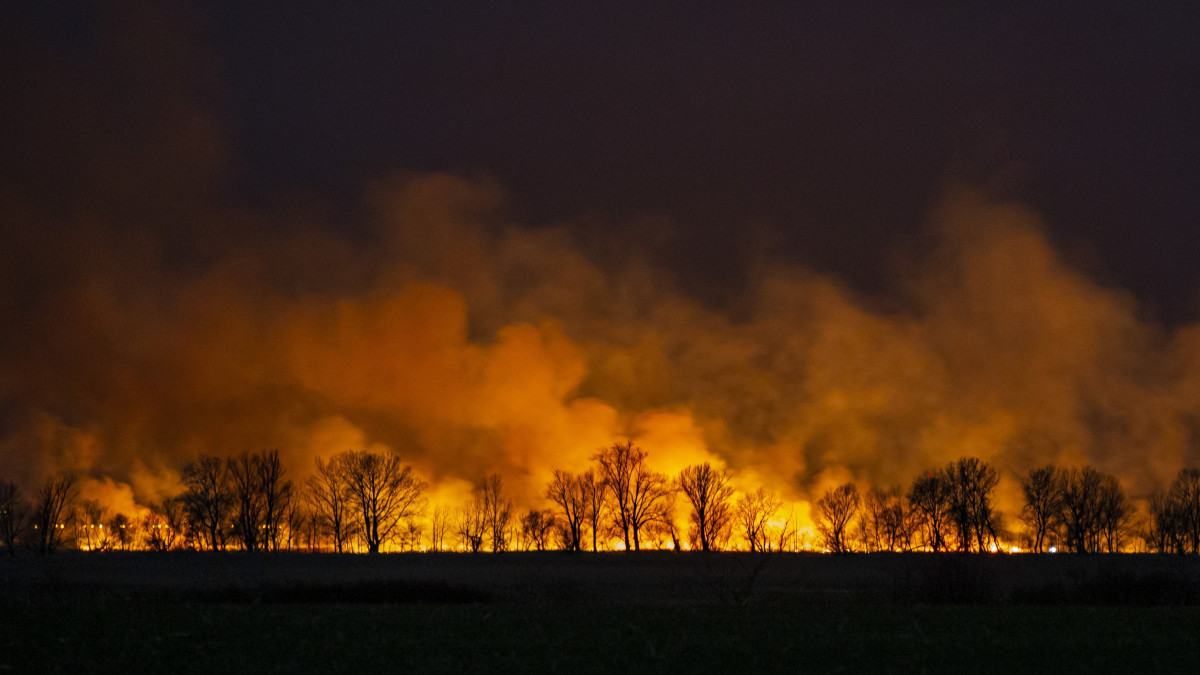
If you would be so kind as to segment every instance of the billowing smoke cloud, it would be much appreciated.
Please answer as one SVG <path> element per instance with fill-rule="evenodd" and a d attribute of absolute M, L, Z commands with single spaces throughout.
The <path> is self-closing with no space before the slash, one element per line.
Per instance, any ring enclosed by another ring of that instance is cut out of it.
<path fill-rule="evenodd" d="M 74 173 L 40 175 L 36 192 L 8 186 L 1 195 L 0 306 L 6 324 L 0 342 L 0 473 L 30 485 L 54 469 L 84 470 L 89 494 L 128 509 L 177 490 L 178 470 L 195 456 L 278 448 L 294 475 L 306 474 L 315 458 L 348 449 L 394 449 L 450 498 L 495 471 L 519 504 L 537 505 L 552 469 L 583 470 L 597 449 L 628 437 L 648 449 L 653 467 L 669 472 L 706 460 L 734 469 L 740 487 L 763 485 L 801 501 L 844 479 L 887 487 L 966 454 L 986 459 L 1011 477 L 1043 463 L 1091 464 L 1120 476 L 1134 495 L 1145 494 L 1186 465 L 1196 465 L 1200 409 L 1200 326 L 1164 329 L 1142 318 L 1134 297 L 1096 282 L 1064 262 L 1048 241 L 1034 213 L 1019 204 L 993 202 L 969 190 L 950 190 L 930 219 L 934 249 L 916 256 L 888 300 L 858 295 L 834 278 L 761 256 L 739 301 L 720 308 L 695 298 L 633 241 L 620 256 L 596 250 L 583 224 L 548 227 L 510 222 L 503 187 L 486 177 L 402 173 L 362 188 L 369 228 L 348 228 L 302 206 L 249 209 L 207 195 L 220 159 L 202 139 L 219 127 L 169 74 L 160 74 L 147 97 L 165 97 L 148 135 L 128 151 L 101 128 L 84 159 L 112 150 L 102 169 L 80 160 Z M 167 174 L 197 189 L 160 189 L 163 175 L 145 164 L 182 168 Z M 1003 506 L 1017 503 L 1010 479 Z"/>
<path fill-rule="evenodd" d="M 975 455 L 1015 473 L 1045 462 L 1091 463 L 1120 475 L 1140 494 L 1195 460 L 1191 432 L 1200 373 L 1195 327 L 1169 334 L 1140 319 L 1131 296 L 1098 285 L 1060 261 L 1027 210 L 956 194 L 936 217 L 941 244 L 908 280 L 903 309 L 882 310 L 827 277 L 784 266 L 764 267 L 736 319 L 688 297 L 635 261 L 628 269 L 603 269 L 572 243 L 570 232 L 505 225 L 496 185 L 443 175 L 401 177 L 373 188 L 379 237 L 362 244 L 312 230 L 239 243 L 202 270 L 178 274 L 127 249 L 110 233 L 64 227 L 64 237 L 19 253 L 87 272 L 45 280 L 4 352 L 5 472 L 27 478 L 66 466 L 128 484 L 141 501 L 168 491 L 181 464 L 194 456 L 279 447 L 294 472 L 304 473 L 316 457 L 352 448 L 385 447 L 398 450 L 434 481 L 474 481 L 493 471 L 504 475 L 517 498 L 533 504 L 552 468 L 582 469 L 596 449 L 629 436 L 647 448 L 656 467 L 673 471 L 692 461 L 716 461 L 798 499 L 847 478 L 888 486 L 962 455 Z"/>

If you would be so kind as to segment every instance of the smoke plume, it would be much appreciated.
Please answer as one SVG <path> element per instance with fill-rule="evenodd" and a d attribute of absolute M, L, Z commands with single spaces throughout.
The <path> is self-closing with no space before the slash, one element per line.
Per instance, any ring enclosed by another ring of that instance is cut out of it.
<path fill-rule="evenodd" d="M 930 242 L 895 273 L 895 292 L 886 298 L 861 295 L 833 276 L 756 254 L 733 301 L 718 304 L 695 297 L 636 235 L 647 223 L 520 223 L 512 218 L 503 186 L 485 176 L 398 172 L 361 188 L 361 213 L 337 217 L 309 201 L 254 207 L 222 194 L 222 175 L 230 171 L 225 138 L 194 72 L 198 57 L 175 53 L 174 42 L 146 39 L 139 48 L 170 52 L 151 72 L 125 67 L 126 53 L 107 54 L 89 79 L 27 44 L 34 89 L 8 117 L 23 122 L 24 148 L 54 157 L 14 171 L 0 194 L 0 316 L 0 474 L 31 486 L 53 470 L 74 469 L 86 474 L 85 493 L 126 511 L 178 490 L 178 470 L 201 453 L 224 455 L 277 447 L 294 477 L 308 473 L 315 459 L 353 448 L 396 450 L 444 495 L 461 495 L 485 475 L 498 472 L 517 503 L 537 506 L 553 469 L 584 470 L 597 449 L 630 438 L 647 450 L 653 469 L 670 472 L 703 460 L 731 469 L 740 488 L 766 486 L 796 501 L 814 500 L 825 487 L 847 480 L 876 485 L 905 485 L 921 472 L 968 454 L 992 463 L 1007 477 L 1001 506 L 1015 509 L 1014 477 L 1044 463 L 1091 464 L 1119 476 L 1133 495 L 1143 495 L 1196 463 L 1200 414 L 1200 326 L 1162 327 L 1146 319 L 1133 295 L 1098 282 L 1063 260 L 1031 207 L 949 188 L 930 214 Z M 141 102 L 134 124 L 111 90 L 129 90 Z M 140 19 L 120 35 L 155 35 Z"/>

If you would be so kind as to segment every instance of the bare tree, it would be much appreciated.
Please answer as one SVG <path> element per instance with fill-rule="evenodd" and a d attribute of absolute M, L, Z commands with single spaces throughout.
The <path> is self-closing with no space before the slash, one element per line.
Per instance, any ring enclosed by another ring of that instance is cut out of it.
<path fill-rule="evenodd" d="M 1161 491 L 1152 496 L 1150 503 L 1150 515 L 1149 530 L 1145 536 L 1152 550 L 1164 553 L 1200 553 L 1200 470 L 1185 467 L 1179 473 L 1167 492 Z"/>
<path fill-rule="evenodd" d="M 1067 545 L 1072 551 L 1080 553 L 1093 553 L 1100 550 L 1101 542 L 1100 516 L 1101 492 L 1103 481 L 1103 475 L 1091 466 L 1086 466 L 1081 469 L 1071 469 L 1066 472 L 1064 479 L 1062 516 Z"/>
<path fill-rule="evenodd" d="M 63 534 L 67 529 L 73 510 L 73 504 L 78 495 L 78 490 L 75 473 L 65 472 L 47 480 L 34 496 L 33 519 L 37 549 L 40 553 L 47 554 L 55 552 L 62 543 Z"/>
<path fill-rule="evenodd" d="M 948 544 L 950 521 L 950 484 L 942 470 L 927 472 L 915 480 L 910 490 L 908 497 L 923 544 L 934 552 L 940 552 L 949 548 Z"/>
<path fill-rule="evenodd" d="M 736 502 L 734 510 L 739 530 L 745 539 L 750 552 L 767 552 L 771 549 L 768 531 L 769 520 L 775 516 L 782 504 L 778 498 L 760 486 L 754 493 L 740 496 Z"/>
<path fill-rule="evenodd" d="M 351 512 L 351 495 L 343 479 L 345 455 L 337 455 L 328 463 L 323 462 L 319 456 L 316 460 L 316 470 L 306 481 L 306 497 L 322 530 L 332 539 L 334 552 L 343 553 L 345 541 L 356 534 L 357 528 Z"/>
<path fill-rule="evenodd" d="M 440 505 L 436 505 L 433 510 L 430 517 L 430 551 L 439 551 L 443 549 L 445 536 L 450 516 L 448 509 Z"/>
<path fill-rule="evenodd" d="M 1099 494 L 1098 526 L 1103 550 L 1110 553 L 1120 552 L 1124 542 L 1124 538 L 1132 511 L 1132 507 L 1124 491 L 1117 478 L 1111 475 L 1105 475 L 1102 479 Z"/>
<path fill-rule="evenodd" d="M 1189 553 L 1200 553 L 1200 470 L 1193 468 L 1187 468 L 1180 471 L 1170 488 L 1169 497 L 1176 515 L 1175 524 L 1178 531 L 1177 535 L 1183 544 L 1183 549 Z"/>
<path fill-rule="evenodd" d="M 595 470 L 589 469 L 579 476 L 579 483 L 582 489 L 585 502 L 584 517 L 590 529 L 593 553 L 598 550 L 599 533 L 608 507 L 607 490 L 602 478 L 597 476 Z"/>
<path fill-rule="evenodd" d="M 419 549 L 424 530 L 422 519 L 416 516 L 413 516 L 405 519 L 402 529 L 401 542 L 401 549 L 410 552 L 415 551 Z"/>
<path fill-rule="evenodd" d="M 392 540 L 399 524 L 405 519 L 417 513 L 422 508 L 422 495 L 427 483 L 413 475 L 412 467 L 405 465 L 396 454 L 362 451 L 349 451 L 340 455 L 343 478 L 361 526 L 361 533 L 370 554 L 379 553 L 381 546 Z"/>
<path fill-rule="evenodd" d="M 624 537 L 626 551 L 640 550 L 640 538 L 643 528 L 652 523 L 668 522 L 669 497 L 672 493 L 671 484 L 665 475 L 650 471 L 645 465 L 646 453 L 629 442 L 615 444 L 592 457 L 599 463 L 606 487 L 613 500 L 613 516 L 617 527 Z"/>
<path fill-rule="evenodd" d="M 727 471 L 715 469 L 707 462 L 702 464 L 687 466 L 681 471 L 676 480 L 677 487 L 684 494 L 691 506 L 690 521 L 692 528 L 691 538 L 694 546 L 698 540 L 701 551 L 720 550 L 727 543 L 732 525 L 733 511 L 730 502 L 734 491 L 728 486 L 729 476 Z"/>
<path fill-rule="evenodd" d="M 533 549 L 539 551 L 546 550 L 550 533 L 554 528 L 556 521 L 555 515 L 547 511 L 534 509 L 525 513 L 520 519 L 520 527 L 525 550 Z"/>
<path fill-rule="evenodd" d="M 1030 536 L 1031 546 L 1034 552 L 1040 553 L 1044 551 L 1048 540 L 1052 538 L 1060 526 L 1063 503 L 1064 476 L 1055 465 L 1048 465 L 1031 471 L 1021 484 L 1025 499 L 1023 510 L 1023 518 Z"/>
<path fill-rule="evenodd" d="M 264 450 L 257 453 L 243 453 L 227 460 L 227 467 L 231 482 L 234 501 L 234 532 L 246 551 L 265 550 L 277 550 L 281 528 L 292 496 L 292 482 L 287 479 L 277 450 Z"/>
<path fill-rule="evenodd" d="M 561 516 L 558 520 L 562 528 L 563 548 L 569 551 L 580 551 L 582 547 L 583 527 L 586 517 L 588 504 L 587 500 L 586 487 L 581 479 L 566 471 L 555 470 L 551 481 L 547 488 L 546 497 L 556 505 Z"/>
<path fill-rule="evenodd" d="M 488 529 L 487 509 L 484 496 L 480 491 L 476 489 L 470 502 L 458 512 L 454 527 L 454 532 L 457 537 L 461 547 L 473 553 L 479 553 L 483 548 Z"/>
<path fill-rule="evenodd" d="M 829 488 L 817 503 L 819 515 L 817 526 L 822 536 L 825 547 L 832 553 L 843 553 L 852 551 L 849 540 L 849 527 L 859 509 L 861 500 L 856 486 L 852 483 L 847 483 L 835 488 Z"/>
<path fill-rule="evenodd" d="M 674 550 L 681 550 L 679 537 L 671 514 L 675 493 L 672 483 L 666 474 L 647 470 L 634 471 L 631 483 L 629 521 L 635 551 L 640 550 L 641 533 L 646 530 L 650 535 L 659 534 L 669 536 Z"/>
<path fill-rule="evenodd" d="M 105 525 L 107 518 L 107 507 L 92 499 L 85 499 L 80 502 L 77 513 L 74 519 L 77 529 L 76 542 L 82 542 L 82 548 L 89 551 L 103 551 L 107 549 L 111 542 L 109 535 L 111 531 L 106 532 Z"/>
<path fill-rule="evenodd" d="M 915 524 L 911 511 L 898 487 L 889 490 L 871 489 L 864 500 L 861 519 L 862 540 L 868 551 L 911 551 Z"/>
<path fill-rule="evenodd" d="M 1189 551 L 1186 535 L 1186 514 L 1181 502 L 1176 499 L 1172 493 L 1159 490 L 1151 496 L 1149 504 L 1150 522 L 1145 536 L 1150 549 L 1159 553 L 1174 553 L 1183 554 L 1196 551 Z"/>
<path fill-rule="evenodd" d="M 794 506 L 779 527 L 775 529 L 777 533 L 773 550 L 777 552 L 792 550 L 798 550 L 802 545 L 800 540 L 800 536 L 794 524 Z M 765 551 L 769 552 L 771 550 L 768 546 Z"/>
<path fill-rule="evenodd" d="M 674 519 L 674 504 L 677 493 L 670 478 L 664 474 L 660 474 L 668 491 L 653 512 L 652 516 L 645 521 L 640 527 L 638 538 L 640 548 L 647 548 L 652 546 L 657 550 L 667 550 L 680 551 L 684 550 L 682 537 Z"/>
<path fill-rule="evenodd" d="M 492 474 L 484 480 L 483 484 L 479 489 L 483 497 L 484 515 L 492 552 L 502 552 L 509 549 L 509 527 L 513 512 L 512 502 L 502 495 L 502 480 L 499 474 Z"/>
<path fill-rule="evenodd" d="M 262 546 L 273 551 L 278 549 L 281 524 L 286 522 L 284 514 L 287 513 L 293 497 L 293 482 L 286 478 L 286 471 L 281 462 L 278 449 L 260 451 L 257 465 L 258 483 L 262 498 L 262 524 L 265 537 Z"/>
<path fill-rule="evenodd" d="M 20 489 L 14 482 L 0 481 L 0 538 L 10 555 L 15 555 L 17 545 L 29 525 L 28 521 L 30 508 L 28 503 L 23 499 Z"/>
<path fill-rule="evenodd" d="M 244 452 L 239 455 L 227 459 L 227 472 L 229 476 L 234 511 L 233 522 L 233 533 L 245 551 L 257 551 L 264 535 L 263 524 L 264 497 L 260 479 L 259 464 L 261 460 L 260 455 Z"/>
<path fill-rule="evenodd" d="M 108 521 L 108 530 L 114 545 L 123 551 L 127 551 L 136 540 L 137 534 L 137 528 L 136 523 L 123 513 L 117 513 Z"/>
<path fill-rule="evenodd" d="M 991 502 L 991 495 L 998 482 L 998 474 L 994 468 L 974 457 L 964 457 L 948 465 L 943 472 L 950 488 L 949 503 L 950 522 L 954 529 L 960 551 L 976 550 L 980 552 L 987 551 L 990 544 L 996 543 L 997 517 Z"/>
<path fill-rule="evenodd" d="M 286 550 L 291 551 L 306 543 L 309 551 L 313 551 L 319 532 L 319 526 L 310 504 L 306 499 L 298 497 L 294 499 L 289 497 L 288 502 L 283 510 L 281 519 L 286 525 L 286 529 L 279 534 L 279 544 Z"/>
<path fill-rule="evenodd" d="M 1065 473 L 1063 490 L 1061 516 L 1068 545 L 1072 551 L 1086 553 L 1105 551 L 1118 552 L 1122 546 L 1132 510 L 1130 503 L 1118 480 L 1113 476 L 1102 473 L 1089 465 L 1079 469 L 1073 469 Z M 1170 503 L 1169 499 L 1166 504 L 1151 502 L 1152 523 L 1158 515 L 1158 522 L 1162 525 L 1164 515 L 1168 515 L 1174 524 L 1182 520 L 1186 510 L 1180 502 Z M 1156 506 L 1160 511 L 1155 513 Z"/>
<path fill-rule="evenodd" d="M 182 471 L 182 479 L 185 489 L 182 497 L 189 520 L 201 536 L 201 543 L 212 550 L 224 550 L 226 541 L 226 528 L 233 499 L 230 484 L 230 476 L 225 464 L 218 457 L 202 456 L 196 461 L 187 463 Z"/>
<path fill-rule="evenodd" d="M 153 550 L 162 551 L 174 549 L 178 538 L 183 531 L 186 517 L 184 501 L 180 498 L 168 497 L 152 506 L 150 512 L 145 518 L 142 525 L 147 547 Z"/>

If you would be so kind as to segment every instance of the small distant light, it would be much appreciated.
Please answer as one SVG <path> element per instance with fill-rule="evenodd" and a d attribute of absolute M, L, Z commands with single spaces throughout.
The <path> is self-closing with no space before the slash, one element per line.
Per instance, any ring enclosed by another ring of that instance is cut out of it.
<path fill-rule="evenodd" d="M 1057 553 L 1057 547 L 1055 546 L 1050 546 L 1049 549 L 1049 553 Z"/>

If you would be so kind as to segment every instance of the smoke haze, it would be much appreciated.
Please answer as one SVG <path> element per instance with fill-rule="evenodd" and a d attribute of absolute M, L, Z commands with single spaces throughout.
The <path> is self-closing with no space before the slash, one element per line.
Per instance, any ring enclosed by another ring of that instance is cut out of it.
<path fill-rule="evenodd" d="M 921 472 L 969 454 L 993 463 L 1008 477 L 1000 506 L 1015 511 L 1014 477 L 1044 463 L 1091 464 L 1117 475 L 1140 497 L 1200 460 L 1200 325 L 1165 328 L 1147 319 L 1133 294 L 1097 281 L 1062 258 L 1032 208 L 967 186 L 942 186 L 924 240 L 899 256 L 888 295 L 858 293 L 837 277 L 772 257 L 769 237 L 748 236 L 745 249 L 729 253 L 743 277 L 720 303 L 695 292 L 662 259 L 678 225 L 653 218 L 613 223 L 586 217 L 556 224 L 518 222 L 504 186 L 486 175 L 398 172 L 358 188 L 360 209 L 347 215 L 304 196 L 285 204 L 253 205 L 224 193 L 222 179 L 235 161 L 196 66 L 205 60 L 155 36 L 161 27 L 139 13 L 85 75 L 29 43 L 13 49 L 32 61 L 22 102 L 8 104 L 26 137 L 6 166 L 0 197 L 0 474 L 31 487 L 52 471 L 77 468 L 87 476 L 84 493 L 125 512 L 178 490 L 179 469 L 202 453 L 220 456 L 277 447 L 293 476 L 306 475 L 316 458 L 351 449 L 391 449 L 401 454 L 449 501 L 495 471 L 519 505 L 538 506 L 552 469 L 583 470 L 596 450 L 628 437 L 647 450 L 652 468 L 670 473 L 705 460 L 733 469 L 739 488 L 768 487 L 801 503 L 842 481 L 905 486 Z M 130 81 L 119 46 L 132 36 L 159 67 Z M 110 96 L 114 87 L 132 90 L 138 117 Z"/>

